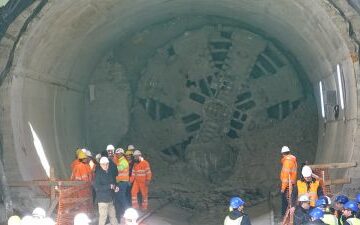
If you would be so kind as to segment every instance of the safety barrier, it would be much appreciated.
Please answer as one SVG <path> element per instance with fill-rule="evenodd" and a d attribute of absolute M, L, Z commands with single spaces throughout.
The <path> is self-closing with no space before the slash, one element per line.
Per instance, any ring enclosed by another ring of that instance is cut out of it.
<path fill-rule="evenodd" d="M 79 186 L 58 186 L 58 198 L 59 200 L 57 214 L 57 225 L 72 225 L 73 223 L 74 217 L 77 213 L 82 212 L 88 214 L 86 215 L 91 215 L 93 212 L 93 204 L 92 189 L 91 184 L 87 183 Z"/>

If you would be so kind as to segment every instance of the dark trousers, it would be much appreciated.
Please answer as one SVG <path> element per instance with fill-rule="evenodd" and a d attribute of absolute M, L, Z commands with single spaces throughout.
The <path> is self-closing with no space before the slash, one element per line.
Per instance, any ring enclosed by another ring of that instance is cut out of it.
<path fill-rule="evenodd" d="M 120 182 L 116 184 L 119 186 L 119 191 L 115 193 L 115 204 L 116 216 L 119 222 L 125 210 L 130 207 L 128 199 L 128 194 L 130 185 L 129 182 Z"/>
<path fill-rule="evenodd" d="M 289 189 L 288 188 L 283 192 L 285 193 L 281 193 L 281 216 L 284 216 L 288 207 L 288 193 Z"/>

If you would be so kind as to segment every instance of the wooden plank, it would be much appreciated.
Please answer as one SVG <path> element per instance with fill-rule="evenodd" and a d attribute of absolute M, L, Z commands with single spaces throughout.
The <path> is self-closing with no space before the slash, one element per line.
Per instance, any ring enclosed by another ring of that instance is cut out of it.
<path fill-rule="evenodd" d="M 10 182 L 8 186 L 14 187 L 18 187 L 35 186 L 75 186 L 79 186 L 87 184 L 89 182 L 81 181 L 58 181 L 42 180 L 36 181 L 36 180 L 34 181 L 16 181 Z"/>
<path fill-rule="evenodd" d="M 308 165 L 312 168 L 310 169 L 343 169 L 348 168 L 355 167 L 357 166 L 357 162 L 349 162 L 347 163 L 330 163 L 322 164 Z"/>
<path fill-rule="evenodd" d="M 330 180 L 325 181 L 325 185 L 332 185 L 343 184 L 347 184 L 351 183 L 351 178 L 346 178 L 342 179 L 338 179 Z"/>
<path fill-rule="evenodd" d="M 55 197 L 56 193 L 55 186 L 51 186 L 50 191 L 50 204 L 49 208 L 50 207 L 52 206 L 54 201 L 55 201 Z M 54 182 L 55 180 L 55 172 L 53 167 L 51 167 L 50 170 L 50 181 Z"/>

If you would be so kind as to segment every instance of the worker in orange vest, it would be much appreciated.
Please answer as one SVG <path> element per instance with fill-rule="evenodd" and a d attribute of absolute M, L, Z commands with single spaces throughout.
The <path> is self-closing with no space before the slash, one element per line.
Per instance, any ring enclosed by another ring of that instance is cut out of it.
<path fill-rule="evenodd" d="M 132 198 L 132 207 L 138 210 L 139 206 L 139 205 L 137 196 L 139 192 L 139 190 L 142 196 L 142 204 L 141 209 L 145 211 L 148 207 L 148 187 L 152 178 L 152 174 L 149 163 L 142 157 L 142 153 L 138 150 L 135 150 L 133 155 L 134 157 L 134 165 L 130 179 L 130 181 L 132 184 L 131 196 Z"/>
<path fill-rule="evenodd" d="M 71 171 L 73 171 L 73 170 L 76 165 L 76 164 L 80 163 L 79 158 L 78 160 L 78 155 L 81 150 L 82 152 L 82 149 L 78 148 L 77 150 L 76 148 L 75 154 L 75 158 L 71 164 Z"/>
<path fill-rule="evenodd" d="M 284 216 L 288 207 L 289 201 L 288 197 L 289 195 L 289 185 L 293 186 L 296 182 L 297 176 L 297 160 L 295 156 L 290 153 L 290 150 L 288 146 L 283 146 L 281 150 L 281 156 L 282 154 L 281 161 L 282 167 L 280 175 L 281 183 L 281 200 L 282 204 L 281 215 Z"/>
<path fill-rule="evenodd" d="M 83 151 L 79 151 L 78 156 L 78 163 L 76 163 L 73 169 L 71 176 L 71 180 L 73 180 L 86 181 L 91 182 L 93 177 L 92 175 L 92 171 L 88 162 L 88 159 L 87 155 Z"/>

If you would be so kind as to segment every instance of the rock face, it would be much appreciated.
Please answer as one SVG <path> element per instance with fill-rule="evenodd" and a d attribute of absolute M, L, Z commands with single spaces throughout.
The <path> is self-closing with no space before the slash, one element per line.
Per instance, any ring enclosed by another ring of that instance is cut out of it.
<path fill-rule="evenodd" d="M 306 160 L 313 161 L 317 140 L 317 111 L 313 95 L 309 93 L 300 73 L 277 46 L 270 41 L 259 35 L 239 27 L 226 25 L 206 25 L 193 30 L 187 30 L 158 46 L 154 52 L 148 52 L 142 48 L 156 31 L 159 43 L 161 38 L 167 38 L 165 25 L 157 25 L 147 31 L 135 35 L 105 57 L 99 65 L 90 83 L 95 86 L 95 100 L 88 102 L 88 134 L 90 146 L 99 149 L 104 148 L 108 142 L 123 145 L 133 144 L 142 151 L 151 164 L 155 176 L 150 190 L 152 195 L 166 196 L 182 207 L 193 209 L 210 209 L 217 211 L 216 207 L 226 208 L 227 200 L 232 195 L 239 194 L 250 204 L 255 204 L 266 199 L 270 191 L 276 190 L 279 183 L 280 157 L 279 151 L 283 145 L 288 145 L 301 162 Z"/>

